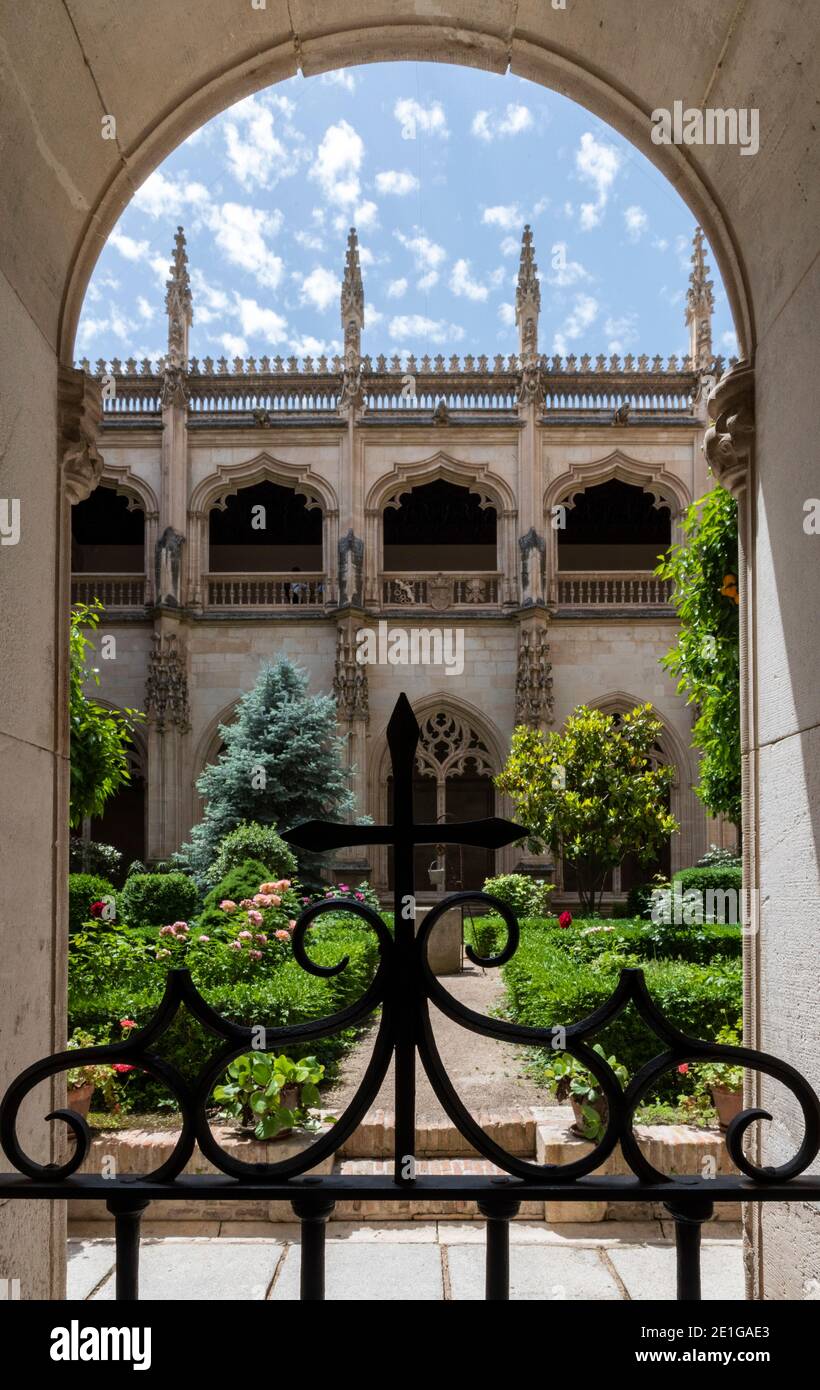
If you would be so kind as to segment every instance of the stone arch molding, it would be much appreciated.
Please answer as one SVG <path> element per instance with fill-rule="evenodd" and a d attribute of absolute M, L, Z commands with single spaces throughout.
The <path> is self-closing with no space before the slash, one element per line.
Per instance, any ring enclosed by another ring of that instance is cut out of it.
<path fill-rule="evenodd" d="M 689 490 L 683 481 L 660 464 L 630 456 L 619 450 L 615 450 L 603 458 L 592 463 L 576 463 L 549 484 L 544 499 L 545 514 L 548 519 L 553 508 L 560 503 L 572 509 L 576 496 L 591 488 L 614 479 L 639 487 L 653 496 L 655 509 L 672 503 L 673 519 L 683 513 L 692 500 Z"/>
<path fill-rule="evenodd" d="M 441 480 L 466 488 L 479 497 L 481 508 L 494 507 L 501 516 L 516 511 L 515 497 L 508 483 L 492 471 L 489 463 L 458 459 L 442 450 L 425 459 L 408 463 L 396 463 L 390 473 L 383 476 L 372 485 L 366 499 L 366 512 L 381 513 L 386 507 L 399 508 L 401 496 L 416 487 Z"/>
<path fill-rule="evenodd" d="M 191 805 L 190 824 L 198 823 L 202 818 L 205 803 L 196 787 L 196 782 L 206 766 L 214 760 L 220 744 L 219 733 L 220 726 L 233 722 L 239 700 L 242 695 L 237 695 L 207 722 L 197 741 L 192 758 L 190 788 Z"/>
<path fill-rule="evenodd" d="M 591 698 L 585 702 L 589 708 L 609 714 L 623 714 L 649 702 L 662 725 L 661 746 L 667 761 L 673 764 L 676 770 L 675 786 L 688 784 L 692 773 L 692 769 L 689 750 L 675 729 L 665 718 L 654 702 L 619 690 Z"/>
<path fill-rule="evenodd" d="M 323 521 L 323 568 L 327 575 L 329 592 L 334 593 L 337 568 L 338 536 L 338 498 L 331 484 L 307 463 L 294 463 L 277 458 L 265 450 L 252 458 L 236 464 L 222 464 L 211 474 L 197 484 L 192 493 L 189 506 L 188 593 L 193 607 L 201 607 L 206 587 L 202 577 L 208 566 L 208 513 L 215 507 L 224 511 L 228 498 L 243 488 L 253 486 L 262 481 L 270 481 L 289 488 L 305 498 L 309 509 L 321 508 Z"/>

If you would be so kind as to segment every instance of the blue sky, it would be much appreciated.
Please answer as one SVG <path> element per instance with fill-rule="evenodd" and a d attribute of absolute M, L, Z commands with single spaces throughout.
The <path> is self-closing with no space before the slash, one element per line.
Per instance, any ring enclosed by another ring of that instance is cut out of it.
<path fill-rule="evenodd" d="M 188 139 L 143 184 L 108 240 L 88 288 L 75 356 L 158 358 L 166 349 L 164 288 L 176 224 L 185 226 L 193 290 L 192 356 L 340 353 L 338 296 L 348 226 L 359 227 L 367 314 L 363 347 L 369 353 L 510 353 L 518 349 L 512 309 L 522 226 L 530 221 L 542 280 L 540 350 L 551 353 L 686 353 L 689 344 L 683 316 L 694 217 L 660 173 L 622 137 L 573 102 L 519 78 L 436 64 L 372 64 L 308 79 L 296 77 L 235 104 Z M 737 352 L 728 303 L 711 256 L 715 292 L 714 351 L 727 355 Z"/>

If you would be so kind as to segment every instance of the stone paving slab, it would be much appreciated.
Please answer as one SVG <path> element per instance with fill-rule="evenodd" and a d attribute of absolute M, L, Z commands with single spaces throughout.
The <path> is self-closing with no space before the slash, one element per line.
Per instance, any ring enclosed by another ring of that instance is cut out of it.
<path fill-rule="evenodd" d="M 286 1246 L 277 1241 L 247 1241 L 239 1242 L 212 1240 L 192 1241 L 180 1239 L 143 1242 L 140 1259 L 140 1299 L 146 1301 L 198 1301 L 265 1300 Z M 94 1300 L 113 1300 L 115 1284 L 112 1275 L 94 1296 Z"/>
<path fill-rule="evenodd" d="M 675 1290 L 675 1254 L 671 1231 L 659 1222 L 553 1225 L 542 1222 L 511 1222 L 511 1300 L 674 1300 Z M 331 1301 L 471 1301 L 484 1299 L 484 1225 L 470 1221 L 406 1222 L 330 1222 L 327 1229 L 327 1298 Z M 220 1238 L 172 1236 L 143 1240 L 140 1265 L 142 1299 L 163 1301 L 298 1300 L 301 1228 L 295 1223 L 224 1223 Z M 725 1224 L 704 1237 L 702 1260 L 704 1298 L 741 1300 L 745 1297 L 740 1229 Z M 114 1240 L 71 1238 L 68 1243 L 68 1298 L 113 1300 Z"/>
<path fill-rule="evenodd" d="M 622 1292 L 616 1279 L 604 1263 L 598 1250 L 571 1247 L 547 1249 L 530 1245 L 516 1245 L 510 1249 L 510 1301 L 555 1301 L 578 1300 L 616 1301 L 622 1299 Z M 448 1250 L 449 1278 L 451 1297 L 454 1301 L 485 1300 L 485 1264 L 483 1248 L 471 1244 L 451 1246 Z"/>
<path fill-rule="evenodd" d="M 367 1250 L 335 1240 L 326 1252 L 326 1299 L 341 1301 L 442 1301 L 444 1297 L 443 1273 L 440 1247 L 432 1241 L 427 1243 L 371 1242 Z M 300 1257 L 298 1247 L 291 1247 L 271 1295 L 273 1301 L 298 1300 Z"/>
<path fill-rule="evenodd" d="M 676 1276 L 676 1261 L 674 1247 L 632 1247 L 607 1249 L 606 1255 L 622 1280 L 631 1301 L 675 1300 Z M 702 1294 L 704 1301 L 719 1300 L 743 1300 L 745 1296 L 744 1272 L 741 1251 L 737 1245 L 721 1242 L 703 1246 L 701 1254 Z"/>

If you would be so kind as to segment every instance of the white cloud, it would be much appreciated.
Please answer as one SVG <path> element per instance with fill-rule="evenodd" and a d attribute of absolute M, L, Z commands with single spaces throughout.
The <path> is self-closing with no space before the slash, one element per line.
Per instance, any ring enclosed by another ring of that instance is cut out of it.
<path fill-rule="evenodd" d="M 399 298 L 403 297 L 407 290 L 408 286 L 408 280 L 403 277 L 389 282 L 387 289 L 387 295 L 391 298 Z"/>
<path fill-rule="evenodd" d="M 354 222 L 358 229 L 365 229 L 374 227 L 378 221 L 378 206 L 372 201 L 367 200 L 357 206 L 354 213 Z"/>
<path fill-rule="evenodd" d="M 576 298 L 573 308 L 561 328 L 556 333 L 554 341 L 553 351 L 561 356 L 567 352 L 567 343 L 580 338 L 588 327 L 595 321 L 599 311 L 598 301 L 592 296 L 580 293 Z"/>
<path fill-rule="evenodd" d="M 218 340 L 226 353 L 235 356 L 243 357 L 247 354 L 248 348 L 247 341 L 243 338 L 229 333 L 225 333 L 220 336 Z"/>
<path fill-rule="evenodd" d="M 505 256 L 512 256 L 517 254 L 520 249 L 520 243 L 515 237 L 507 236 L 502 241 L 500 245 L 501 253 Z"/>
<path fill-rule="evenodd" d="M 337 275 L 321 265 L 302 278 L 301 291 L 302 302 L 310 304 L 321 312 L 326 311 L 330 305 L 338 300 L 340 293 L 340 281 Z"/>
<path fill-rule="evenodd" d="M 515 308 L 513 304 L 509 303 L 502 303 L 498 309 L 498 315 L 504 325 L 509 326 L 515 324 Z"/>
<path fill-rule="evenodd" d="M 504 115 L 497 119 L 495 112 L 480 110 L 476 113 L 471 126 L 472 135 L 489 143 L 498 136 L 511 136 L 522 132 L 532 127 L 533 119 L 530 109 L 524 105 L 516 103 L 508 103 Z"/>
<path fill-rule="evenodd" d="M 140 295 L 137 298 L 137 307 L 141 317 L 144 321 L 149 321 L 154 317 L 155 311 L 154 307 L 144 296 Z"/>
<path fill-rule="evenodd" d="M 439 277 L 438 271 L 431 270 L 420 277 L 417 283 L 417 289 L 423 292 L 427 292 L 438 283 Z"/>
<path fill-rule="evenodd" d="M 365 331 L 374 328 L 384 320 L 384 314 L 368 302 L 365 304 L 364 327 Z"/>
<path fill-rule="evenodd" d="M 726 331 L 721 336 L 720 343 L 722 348 L 730 355 L 738 355 L 739 349 L 737 337 L 735 331 Z"/>
<path fill-rule="evenodd" d="M 183 179 L 176 181 L 157 170 L 150 175 L 136 192 L 133 201 L 135 206 L 152 217 L 168 216 L 173 217 L 180 217 L 192 211 L 205 207 L 209 201 L 208 189 L 200 183 Z"/>
<path fill-rule="evenodd" d="M 260 305 L 255 299 L 243 297 L 237 294 L 235 298 L 240 320 L 242 332 L 250 338 L 261 337 L 271 344 L 276 344 L 284 340 L 287 328 L 287 321 L 283 316 L 273 310 Z"/>
<path fill-rule="evenodd" d="M 632 312 L 616 318 L 608 317 L 604 324 L 604 331 L 609 339 L 607 349 L 609 353 L 621 353 L 638 341 L 638 334 L 637 327 L 638 317 L 636 313 Z"/>
<path fill-rule="evenodd" d="M 412 253 L 416 269 L 423 272 L 428 271 L 437 271 L 446 259 L 446 251 L 442 246 L 434 242 L 418 229 L 414 228 L 413 235 L 409 237 L 399 230 L 395 231 L 394 235 L 404 247 Z"/>
<path fill-rule="evenodd" d="M 325 243 L 325 239 L 308 231 L 299 231 L 294 234 L 294 240 L 300 245 L 310 250 L 323 250 Z"/>
<path fill-rule="evenodd" d="M 592 185 L 596 193 L 596 202 L 582 204 L 580 218 L 582 230 L 590 230 L 600 223 L 612 185 L 622 164 L 622 157 L 615 147 L 598 141 L 592 133 L 584 132 L 575 159 L 577 171 L 582 180 Z"/>
<path fill-rule="evenodd" d="M 144 260 L 149 256 L 150 246 L 147 240 L 138 241 L 116 229 L 110 235 L 109 241 L 120 253 L 126 259 L 132 261 Z"/>
<path fill-rule="evenodd" d="M 324 85 L 331 85 L 340 86 L 350 93 L 354 91 L 356 87 L 356 79 L 353 73 L 348 70 L 339 70 L 323 73 L 320 78 L 320 82 Z"/>
<path fill-rule="evenodd" d="M 591 278 L 582 263 L 567 259 L 567 242 L 560 241 L 553 244 L 550 255 L 551 272 L 547 277 L 548 283 L 560 289 Z"/>
<path fill-rule="evenodd" d="M 449 324 L 442 320 L 434 320 L 419 314 L 394 316 L 391 320 L 388 329 L 391 340 L 397 341 L 409 339 L 423 340 L 435 344 L 439 344 L 450 341 L 460 341 L 465 331 L 457 325 Z"/>
<path fill-rule="evenodd" d="M 400 98 L 394 106 L 394 116 L 401 126 L 402 137 L 406 139 L 415 139 L 419 130 L 427 134 L 435 134 L 442 138 L 448 138 L 449 134 L 444 110 L 440 102 L 434 101 L 426 108 L 413 98 Z"/>
<path fill-rule="evenodd" d="M 266 235 L 275 235 L 281 228 L 283 217 L 278 210 L 269 211 L 235 203 L 228 202 L 210 209 L 206 220 L 214 235 L 216 244 L 229 262 L 253 274 L 260 285 L 275 289 L 281 280 L 283 269 L 283 259 L 270 250 L 265 239 Z"/>
<path fill-rule="evenodd" d="M 637 242 L 648 227 L 650 221 L 645 211 L 639 205 L 632 205 L 624 210 L 624 219 L 630 241 Z"/>
<path fill-rule="evenodd" d="M 249 190 L 255 186 L 269 187 L 296 172 L 303 154 L 292 145 L 288 147 L 274 130 L 274 119 L 272 107 L 276 107 L 287 119 L 295 109 L 294 104 L 286 97 L 270 95 L 263 98 L 252 96 L 244 99 L 231 108 L 225 127 L 226 144 L 229 168 L 242 187 Z M 288 126 L 288 134 L 298 140 L 297 132 Z"/>
<path fill-rule="evenodd" d="M 470 262 L 462 258 L 455 262 L 450 277 L 449 286 L 452 293 L 457 296 L 464 297 L 476 301 L 486 301 L 489 292 L 487 286 L 475 281 L 470 275 Z"/>
<path fill-rule="evenodd" d="M 364 155 L 364 144 L 357 132 L 345 119 L 328 127 L 318 149 L 314 164 L 310 171 L 310 177 L 316 179 L 329 202 L 345 207 L 355 204 L 361 195 L 359 173 Z"/>
<path fill-rule="evenodd" d="M 398 196 L 404 196 L 419 188 L 419 179 L 408 171 L 387 170 L 378 172 L 375 179 L 377 191 L 381 194 L 392 194 Z"/>
<path fill-rule="evenodd" d="M 291 352 L 297 356 L 316 355 L 322 354 L 333 350 L 333 344 L 317 338 L 311 335 L 305 334 L 288 340 L 288 346 Z"/>
<path fill-rule="evenodd" d="M 524 218 L 518 203 L 504 205 L 497 205 L 485 208 L 482 215 L 482 224 L 499 226 L 505 231 L 509 231 L 523 224 Z"/>

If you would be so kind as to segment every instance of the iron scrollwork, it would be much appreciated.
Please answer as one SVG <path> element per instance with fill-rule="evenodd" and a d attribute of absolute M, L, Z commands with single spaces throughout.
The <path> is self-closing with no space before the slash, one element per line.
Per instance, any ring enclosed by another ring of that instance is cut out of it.
<path fill-rule="evenodd" d="M 685 1062 L 719 1061 L 761 1071 L 783 1084 L 795 1097 L 804 1117 L 804 1136 L 797 1154 L 778 1167 L 759 1167 L 743 1153 L 743 1139 L 752 1123 L 773 1117 L 762 1109 L 745 1109 L 731 1123 L 726 1134 L 727 1151 L 738 1170 L 756 1184 L 782 1183 L 806 1171 L 820 1148 L 820 1103 L 810 1084 L 787 1062 L 750 1048 L 717 1044 L 688 1036 L 669 1021 L 652 1000 L 640 969 L 626 969 L 611 997 L 582 1021 L 561 1026 L 561 1048 L 594 1074 L 608 1103 L 605 1132 L 587 1155 L 563 1166 L 539 1165 L 509 1154 L 486 1134 L 459 1097 L 436 1046 L 430 1014 L 431 1004 L 465 1029 L 507 1042 L 551 1048 L 556 1028 L 534 1028 L 479 1014 L 452 998 L 433 973 L 427 957 L 431 933 L 445 912 L 466 902 L 483 904 L 503 919 L 507 936 L 501 950 L 486 959 L 467 946 L 468 957 L 479 966 L 498 969 L 513 957 L 520 939 L 517 918 L 505 904 L 483 892 L 457 892 L 442 899 L 415 930 L 413 856 L 415 845 L 451 842 L 496 849 L 527 837 L 524 827 L 497 817 L 466 823 L 415 823 L 411 787 L 421 731 L 405 696 L 399 697 L 387 729 L 394 779 L 394 821 L 387 825 L 355 825 L 313 821 L 298 827 L 284 837 L 294 847 L 317 852 L 373 843 L 392 846 L 394 854 L 394 931 L 367 904 L 336 897 L 309 906 L 300 914 L 291 940 L 295 959 L 307 973 L 321 977 L 337 975 L 349 965 L 347 956 L 331 966 L 319 965 L 309 954 L 308 932 L 323 914 L 345 910 L 376 933 L 379 959 L 373 978 L 358 1000 L 331 1015 L 292 1026 L 265 1027 L 264 1050 L 305 1044 L 355 1025 L 381 1010 L 373 1051 L 364 1075 L 346 1110 L 305 1150 L 274 1163 L 245 1163 L 222 1149 L 211 1131 L 207 1113 L 213 1088 L 232 1059 L 259 1044 L 258 1030 L 223 1018 L 201 996 L 186 969 L 169 971 L 164 998 L 150 1023 L 114 1045 L 63 1051 L 28 1067 L 9 1087 L 0 1108 L 0 1141 L 13 1166 L 36 1185 L 70 1179 L 87 1157 L 91 1136 L 85 1120 L 69 1109 L 54 1110 L 45 1118 L 65 1121 L 74 1136 L 74 1152 L 63 1164 L 39 1165 L 23 1151 L 15 1126 L 22 1101 L 37 1084 L 64 1070 L 88 1064 L 127 1062 L 165 1083 L 178 1102 L 183 1124 L 172 1154 L 143 1181 L 162 1184 L 180 1177 L 196 1146 L 220 1172 L 253 1188 L 300 1177 L 337 1150 L 358 1126 L 377 1095 L 393 1058 L 396 1070 L 395 1183 L 411 1192 L 415 1180 L 405 1164 L 415 1142 L 415 1063 L 417 1055 L 445 1112 L 470 1144 L 524 1189 L 571 1183 L 596 1171 L 619 1143 L 629 1168 L 641 1183 L 665 1185 L 671 1196 L 689 1180 L 672 1178 L 656 1169 L 641 1151 L 632 1126 L 636 1108 L 665 1072 Z M 666 1048 L 640 1069 L 625 1089 L 588 1040 L 617 1018 L 631 1004 Z M 192 1082 L 161 1057 L 155 1048 L 183 1006 L 221 1043 Z"/>

